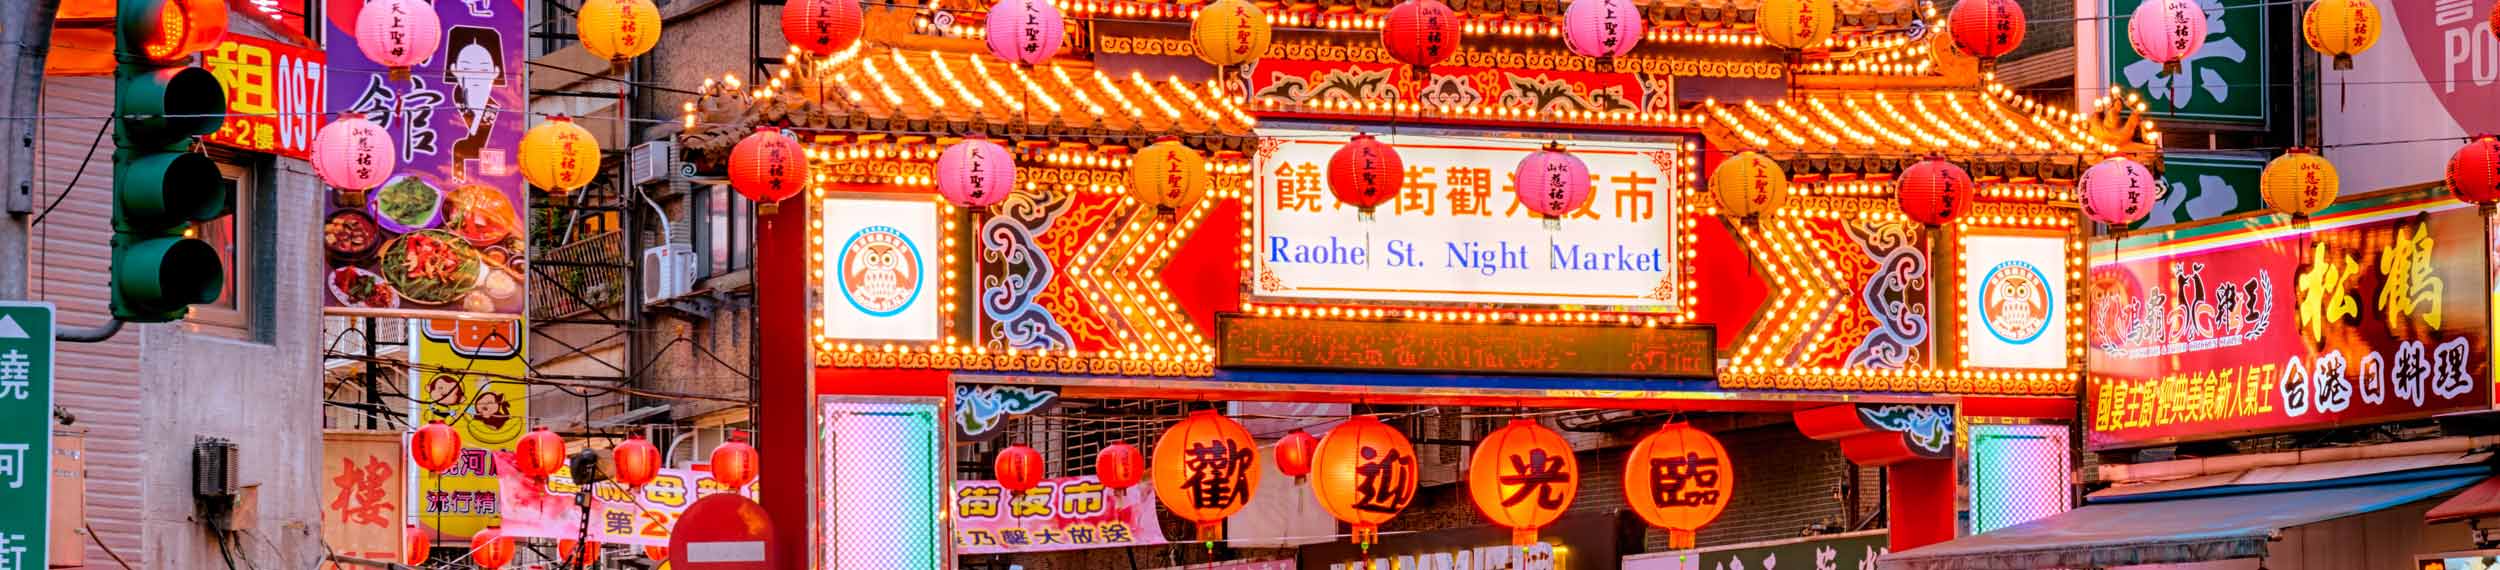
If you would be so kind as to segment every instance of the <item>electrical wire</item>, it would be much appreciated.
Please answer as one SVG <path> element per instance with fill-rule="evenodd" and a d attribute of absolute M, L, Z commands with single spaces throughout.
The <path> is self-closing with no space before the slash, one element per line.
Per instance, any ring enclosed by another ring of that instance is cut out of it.
<path fill-rule="evenodd" d="M 82 527 L 93 542 L 125 570 L 135 570 L 130 564 L 101 539 L 100 535 L 94 530 L 91 523 L 82 523 Z"/>

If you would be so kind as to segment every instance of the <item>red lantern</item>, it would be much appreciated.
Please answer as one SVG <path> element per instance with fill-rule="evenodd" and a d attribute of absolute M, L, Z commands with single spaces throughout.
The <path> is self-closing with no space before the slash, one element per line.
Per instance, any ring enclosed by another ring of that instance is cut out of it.
<path fill-rule="evenodd" d="M 640 435 L 633 435 L 627 440 L 617 445 L 612 451 L 613 462 L 615 466 L 614 479 L 621 484 L 634 488 L 638 488 L 655 480 L 661 459 L 655 446 Z"/>
<path fill-rule="evenodd" d="M 1040 452 L 1024 444 L 1015 444 L 998 452 L 994 462 L 994 473 L 1001 486 L 1011 493 L 1021 493 L 1036 486 L 1044 476 L 1044 460 Z"/>
<path fill-rule="evenodd" d="M 402 557 L 402 563 L 409 566 L 421 566 L 430 558 L 432 543 L 431 532 L 421 528 L 415 524 L 408 524 L 404 530 L 403 535 L 404 551 Z"/>
<path fill-rule="evenodd" d="M 1252 497 L 1258 483 L 1257 446 L 1249 432 L 1238 423 L 1211 410 L 1198 410 L 1166 431 L 1152 450 L 1153 481 L 1157 498 L 1169 511 L 1198 525 L 1199 539 L 1207 541 L 1221 540 L 1223 520 L 1243 508 Z"/>
<path fill-rule="evenodd" d="M 504 536 L 499 527 L 489 527 L 478 532 L 471 537 L 471 552 L 470 561 L 478 567 L 489 570 L 499 569 L 508 564 L 514 556 L 516 548 L 514 539 Z"/>
<path fill-rule="evenodd" d="M 2486 134 L 2477 136 L 2452 155 L 2446 170 L 2446 183 L 2454 196 L 2461 201 L 2487 206 L 2500 202 L 2500 136 Z"/>
<path fill-rule="evenodd" d="M 1398 197 L 1403 186 L 1405 171 L 1402 159 L 1395 149 L 1367 134 L 1358 134 L 1333 154 L 1328 164 L 1328 178 L 1330 190 L 1340 202 L 1356 207 L 1363 218 L 1369 219 L 1377 206 Z"/>
<path fill-rule="evenodd" d="M 1407 0 L 1392 8 L 1382 29 L 1382 42 L 1391 56 L 1398 61 L 1419 68 L 1427 68 L 1448 59 L 1458 51 L 1462 33 L 1460 20 L 1453 10 L 1438 0 Z"/>
<path fill-rule="evenodd" d="M 542 480 L 565 466 L 565 445 L 561 437 L 542 426 L 534 429 L 520 438 L 513 451 L 513 467 L 528 477 Z"/>
<path fill-rule="evenodd" d="M 583 543 L 573 539 L 560 539 L 557 548 L 561 562 L 568 566 L 572 566 L 581 554 L 585 551 L 594 556 L 599 552 L 601 547 L 600 543 L 593 541 L 587 543 L 587 548 L 582 548 Z"/>
<path fill-rule="evenodd" d="M 760 204 L 774 204 L 798 194 L 807 184 L 809 177 L 804 146 L 772 127 L 758 127 L 755 132 L 742 139 L 734 148 L 729 161 L 728 172 L 733 188 L 743 196 Z"/>
<path fill-rule="evenodd" d="M 828 56 L 852 46 L 862 34 L 862 10 L 857 0 L 790 0 L 783 9 L 781 27 L 788 43 L 816 56 Z"/>
<path fill-rule="evenodd" d="M 1637 444 L 1627 458 L 1623 476 L 1627 502 L 1648 524 L 1669 530 L 1670 548 L 1692 549 L 1695 531 L 1717 518 L 1732 496 L 1735 473 L 1726 449 L 1711 434 L 1682 423 L 1667 424 Z"/>
<path fill-rule="evenodd" d="M 1951 37 L 1960 50 L 1981 60 L 1984 67 L 1992 67 L 1995 59 L 2008 53 L 2020 45 L 2025 35 L 2027 25 L 2022 7 L 2014 0 L 1960 0 L 1950 12 Z"/>
<path fill-rule="evenodd" d="M 1568 442 L 1555 432 L 1527 419 L 1513 419 L 1509 425 L 1491 434 L 1478 446 L 1469 464 L 1468 481 L 1471 498 L 1480 511 L 1496 523 L 1513 529 L 1513 545 L 1526 546 L 1536 543 L 1537 530 L 1559 518 L 1574 500 L 1580 482 L 1576 456 Z"/>
<path fill-rule="evenodd" d="M 438 474 L 450 468 L 459 458 L 462 446 L 461 436 L 453 429 L 438 419 L 417 429 L 411 436 L 409 445 L 413 462 L 426 471 Z"/>
<path fill-rule="evenodd" d="M 1940 157 L 1930 156 L 1906 169 L 1897 181 L 1896 196 L 1901 209 L 1912 220 L 1931 227 L 1948 223 L 1971 210 L 1974 199 L 1974 183 L 1965 170 Z"/>
<path fill-rule="evenodd" d="M 1418 482 L 1418 461 L 1411 442 L 1401 433 L 1370 415 L 1358 415 L 1334 428 L 1321 442 L 1317 450 L 1313 489 L 1323 507 L 1334 517 L 1351 525 L 1351 541 L 1364 548 L 1377 541 L 1378 526 L 1389 521 L 1413 501 Z"/>
<path fill-rule="evenodd" d="M 1276 443 L 1275 453 L 1278 469 L 1282 474 L 1293 477 L 1299 482 L 1306 478 L 1312 469 L 1313 458 L 1320 440 L 1301 429 L 1293 429 Z"/>
<path fill-rule="evenodd" d="M 711 453 L 710 464 L 714 479 L 733 489 L 741 488 L 754 481 L 757 475 L 758 459 L 755 449 L 746 443 L 744 433 L 732 434 L 731 440 L 720 445 Z"/>
<path fill-rule="evenodd" d="M 1096 458 L 1096 474 L 1101 483 L 1112 489 L 1126 489 L 1141 483 L 1145 475 L 1142 454 L 1132 446 L 1124 442 L 1115 442 L 1101 449 Z"/>

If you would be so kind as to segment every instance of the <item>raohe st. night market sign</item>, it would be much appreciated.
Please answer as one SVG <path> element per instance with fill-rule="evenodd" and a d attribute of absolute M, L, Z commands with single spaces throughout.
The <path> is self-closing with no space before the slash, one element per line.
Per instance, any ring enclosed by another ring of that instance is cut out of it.
<path fill-rule="evenodd" d="M 1255 295 L 1273 298 L 1441 303 L 1547 304 L 1668 310 L 1678 303 L 1676 199 L 1685 174 L 1678 140 L 1648 143 L 1592 142 L 1565 146 L 1589 166 L 1594 198 L 1553 230 L 1517 200 L 1512 181 L 1517 162 L 1549 141 L 1408 134 L 1380 137 L 1398 150 L 1406 170 L 1400 197 L 1378 207 L 1369 221 L 1335 199 L 1327 188 L 1327 163 L 1353 132 L 1264 128 L 1259 134 L 1265 141 L 1255 157 L 1257 205 L 1251 249 Z"/>
<path fill-rule="evenodd" d="M 2088 304 L 2088 404 L 2092 410 L 2091 445 L 2100 449 L 2313 429 L 2493 408 L 2487 327 L 2493 292 L 2486 260 L 2486 221 L 2471 208 L 2448 200 L 2442 194 L 2401 202 L 2353 205 L 2346 215 L 2318 218 L 2306 232 L 2274 223 L 2197 236 L 2173 235 L 2160 247 L 2094 253 Z"/>

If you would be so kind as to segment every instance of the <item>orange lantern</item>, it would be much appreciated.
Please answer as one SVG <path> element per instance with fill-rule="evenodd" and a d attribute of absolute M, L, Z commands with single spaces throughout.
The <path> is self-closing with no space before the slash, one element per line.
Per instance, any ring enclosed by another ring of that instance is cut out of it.
<path fill-rule="evenodd" d="M 626 441 L 617 445 L 612 451 L 615 481 L 632 488 L 638 488 L 653 481 L 656 477 L 661 459 L 655 446 L 638 434 L 632 436 Z"/>
<path fill-rule="evenodd" d="M 417 429 L 410 437 L 410 449 L 413 462 L 419 467 L 433 473 L 440 473 L 450 468 L 458 459 L 461 452 L 462 443 L 460 435 L 451 427 L 439 420 L 435 420 Z"/>
<path fill-rule="evenodd" d="M 1684 549 L 1693 548 L 1695 531 L 1720 516 L 1732 494 L 1734 475 L 1727 450 L 1712 435 L 1683 423 L 1673 423 L 1646 437 L 1635 446 L 1628 458 L 1623 477 L 1627 502 L 1643 520 L 1669 532 L 1670 548 Z"/>
<path fill-rule="evenodd" d="M 1238 423 L 1211 410 L 1198 410 L 1169 429 L 1156 443 L 1152 456 L 1153 481 L 1158 501 L 1177 515 L 1198 525 L 1199 539 L 1210 542 L 1222 539 L 1222 520 L 1241 510 L 1251 498 L 1258 482 L 1257 445 L 1249 432 Z"/>
<path fill-rule="evenodd" d="M 408 524 L 403 533 L 404 551 L 401 562 L 409 566 L 422 566 L 430 557 L 432 546 L 432 537 L 430 531 L 421 528 L 415 524 Z"/>
<path fill-rule="evenodd" d="M 1110 488 L 1117 490 L 1132 487 L 1141 482 L 1145 475 L 1142 457 L 1139 451 L 1125 442 L 1114 442 L 1098 452 L 1096 459 L 1096 474 L 1101 483 Z"/>
<path fill-rule="evenodd" d="M 580 555 L 585 552 L 595 555 L 600 551 L 601 545 L 595 541 L 587 542 L 587 548 L 582 547 L 584 543 L 573 539 L 559 539 L 557 548 L 561 562 L 568 567 L 573 566 Z"/>
<path fill-rule="evenodd" d="M 1275 451 L 1278 468 L 1282 474 L 1296 478 L 1298 484 L 1311 472 L 1313 459 L 1319 440 L 1302 429 L 1293 429 L 1277 442 Z"/>
<path fill-rule="evenodd" d="M 745 442 L 746 436 L 742 432 L 732 434 L 731 440 L 720 445 L 712 452 L 710 465 L 714 479 L 733 489 L 741 488 L 755 480 L 758 473 L 758 459 L 756 450 Z"/>
<path fill-rule="evenodd" d="M 514 557 L 516 548 L 514 540 L 503 535 L 499 527 L 490 527 L 476 533 L 471 538 L 471 550 L 470 561 L 478 567 L 490 570 L 502 568 Z"/>
<path fill-rule="evenodd" d="M 1365 550 L 1376 540 L 1378 526 L 1393 518 L 1413 501 L 1418 482 L 1416 454 L 1411 442 L 1401 433 L 1370 415 L 1358 415 L 1332 430 L 1321 440 L 1316 453 L 1313 490 L 1326 510 L 1352 527 L 1352 541 Z"/>
<path fill-rule="evenodd" d="M 522 436 L 516 444 L 513 454 L 513 467 L 526 476 L 542 480 L 565 466 L 565 445 L 561 437 L 541 426 Z"/>
<path fill-rule="evenodd" d="M 1035 487 L 1044 477 L 1044 459 L 1040 452 L 1024 444 L 1018 443 L 1000 451 L 994 461 L 995 477 L 1002 487 L 1010 493 L 1020 494 Z"/>
<path fill-rule="evenodd" d="M 1474 503 L 1491 521 L 1513 529 L 1513 545 L 1524 546 L 1535 544 L 1538 529 L 1555 521 L 1575 499 L 1580 480 L 1575 453 L 1567 441 L 1555 432 L 1527 419 L 1514 419 L 1505 427 L 1491 434 L 1477 447 L 1469 464 L 1468 485 Z"/>

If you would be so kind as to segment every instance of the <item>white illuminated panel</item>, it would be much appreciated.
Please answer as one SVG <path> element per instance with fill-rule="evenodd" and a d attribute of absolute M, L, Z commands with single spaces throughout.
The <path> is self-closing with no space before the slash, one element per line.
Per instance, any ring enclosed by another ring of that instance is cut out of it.
<path fill-rule="evenodd" d="M 948 488 L 941 452 L 945 444 L 939 398 L 841 398 L 828 396 L 822 399 L 819 445 L 820 472 L 819 547 L 821 568 L 871 568 L 897 570 L 937 569 L 947 567 L 951 554 L 941 490 Z"/>

